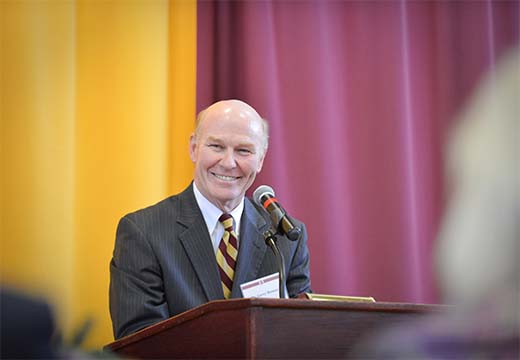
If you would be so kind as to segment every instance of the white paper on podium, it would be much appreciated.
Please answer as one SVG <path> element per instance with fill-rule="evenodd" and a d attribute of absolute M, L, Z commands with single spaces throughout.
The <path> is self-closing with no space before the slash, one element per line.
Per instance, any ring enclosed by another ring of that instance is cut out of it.
<path fill-rule="evenodd" d="M 240 285 L 242 292 L 244 298 L 279 298 L 279 272 L 272 274 Z"/>

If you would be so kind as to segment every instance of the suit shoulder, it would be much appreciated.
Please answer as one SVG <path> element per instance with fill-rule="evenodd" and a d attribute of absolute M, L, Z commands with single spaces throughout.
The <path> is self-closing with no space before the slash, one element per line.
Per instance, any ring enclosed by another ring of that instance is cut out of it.
<path fill-rule="evenodd" d="M 192 184 L 185 189 L 181 192 L 161 200 L 154 204 L 135 211 L 129 213 L 124 216 L 140 216 L 145 215 L 151 213 L 156 213 L 172 207 L 172 205 L 175 206 L 178 202 L 189 199 L 190 197 L 194 197 L 192 188 Z"/>
<path fill-rule="evenodd" d="M 125 215 L 124 218 L 136 219 L 149 217 L 150 216 L 155 216 L 160 214 L 165 211 L 172 208 L 178 202 L 177 195 L 175 195 L 164 199 L 152 205 L 136 210 Z"/>
<path fill-rule="evenodd" d="M 162 224 L 165 222 L 171 222 L 176 220 L 180 213 L 196 206 L 195 198 L 193 192 L 191 184 L 182 192 L 164 199 L 150 206 L 137 210 L 126 215 L 122 218 L 132 221 L 137 224 L 143 226 L 149 225 L 154 226 Z"/>

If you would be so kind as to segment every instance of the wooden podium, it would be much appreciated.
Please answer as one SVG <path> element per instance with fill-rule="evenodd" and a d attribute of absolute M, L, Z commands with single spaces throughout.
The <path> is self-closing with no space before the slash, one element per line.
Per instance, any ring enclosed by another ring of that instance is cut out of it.
<path fill-rule="evenodd" d="M 423 314 L 442 310 L 443 306 L 393 303 L 367 303 L 328 301 L 316 301 L 305 299 L 252 299 L 215 300 L 161 322 L 107 345 L 105 349 L 125 357 L 148 359 L 153 358 L 243 358 L 254 359 L 277 358 L 347 358 L 349 353 L 361 338 L 368 336 L 375 330 L 410 320 Z"/>

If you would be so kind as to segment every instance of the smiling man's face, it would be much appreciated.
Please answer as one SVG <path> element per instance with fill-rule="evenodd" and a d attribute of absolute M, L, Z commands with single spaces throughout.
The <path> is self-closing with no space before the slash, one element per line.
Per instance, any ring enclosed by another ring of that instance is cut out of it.
<path fill-rule="evenodd" d="M 197 130 L 190 139 L 190 156 L 195 165 L 194 180 L 198 189 L 207 199 L 224 212 L 229 212 L 237 206 L 244 196 L 246 191 L 252 184 L 257 174 L 261 170 L 265 154 L 266 135 L 262 124 L 262 120 L 253 108 L 243 102 L 235 100 L 217 102 L 205 111 Z"/>

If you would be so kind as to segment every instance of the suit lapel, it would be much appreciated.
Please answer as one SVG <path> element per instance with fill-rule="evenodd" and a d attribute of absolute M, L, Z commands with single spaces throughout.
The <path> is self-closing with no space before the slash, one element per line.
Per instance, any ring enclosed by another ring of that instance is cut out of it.
<path fill-rule="evenodd" d="M 245 282 L 257 279 L 259 271 L 267 246 L 264 241 L 262 232 L 267 229 L 268 225 L 265 220 L 258 212 L 247 197 L 245 201 L 244 213 L 242 217 L 239 238 L 239 250 L 231 298 L 243 297 L 239 286 Z"/>
<path fill-rule="evenodd" d="M 176 221 L 186 227 L 186 230 L 180 234 L 179 238 L 183 245 L 187 255 L 206 295 L 208 300 L 223 299 L 223 291 L 221 285 L 216 259 L 204 219 L 196 202 L 193 192 L 192 185 L 181 194 L 180 205 L 181 213 Z"/>

